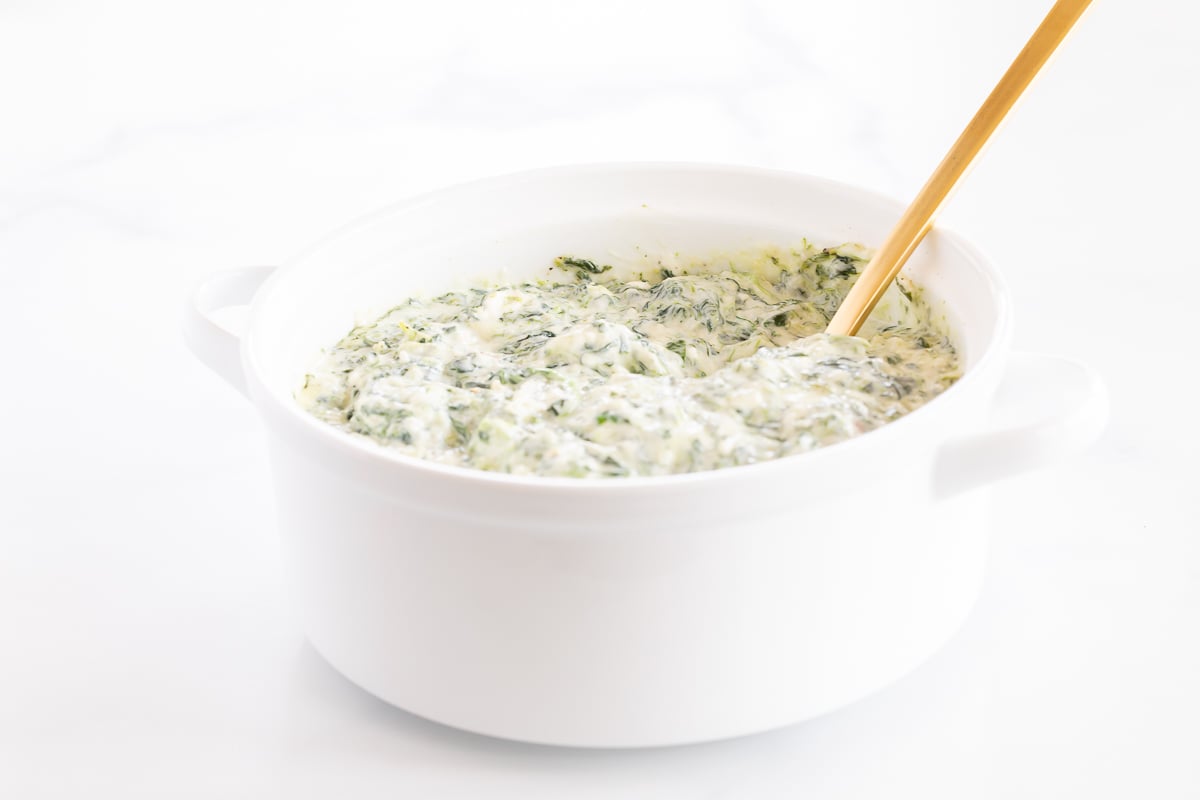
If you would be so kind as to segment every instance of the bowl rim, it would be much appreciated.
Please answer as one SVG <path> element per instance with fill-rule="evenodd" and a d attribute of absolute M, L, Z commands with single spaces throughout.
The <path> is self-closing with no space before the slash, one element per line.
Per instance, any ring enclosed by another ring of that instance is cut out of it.
<path fill-rule="evenodd" d="M 1012 311 L 1010 290 L 993 263 L 962 234 L 937 224 L 938 237 L 957 247 L 988 284 L 997 313 L 986 348 L 977 362 L 943 393 L 900 418 L 859 436 L 809 451 L 748 464 L 693 472 L 646 476 L 608 477 L 564 477 L 511 474 L 425 460 L 380 445 L 366 437 L 342 431 L 304 411 L 291 395 L 286 395 L 264 382 L 254 342 L 262 320 L 261 308 L 277 284 L 286 278 L 291 268 L 384 219 L 462 194 L 524 179 L 560 179 L 597 173 L 624 171 L 655 174 L 678 172 L 735 175 L 805 184 L 848 193 L 895 208 L 898 217 L 906 205 L 901 200 L 876 190 L 801 172 L 723 163 L 661 161 L 625 161 L 559 165 L 511 172 L 440 187 L 382 207 L 335 228 L 283 262 L 264 282 L 251 305 L 241 345 L 242 361 L 252 399 L 260 414 L 283 423 L 287 429 L 323 447 L 327 451 L 379 469 L 421 473 L 479 488 L 487 486 L 583 495 L 619 491 L 642 492 L 702 485 L 731 479 L 762 480 L 781 470 L 794 470 L 799 460 L 809 469 L 819 469 L 835 460 L 861 458 L 863 448 L 881 448 L 927 423 L 969 393 L 1005 357 L 1011 342 Z"/>

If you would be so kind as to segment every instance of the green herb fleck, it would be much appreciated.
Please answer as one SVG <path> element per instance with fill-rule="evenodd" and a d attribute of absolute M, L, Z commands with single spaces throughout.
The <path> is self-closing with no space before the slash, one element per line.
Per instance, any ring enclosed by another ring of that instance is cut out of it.
<path fill-rule="evenodd" d="M 556 265 L 562 267 L 572 267 L 579 271 L 580 275 L 584 277 L 601 274 L 612 269 L 611 265 L 598 266 L 594 261 L 568 256 L 561 256 L 554 261 Z"/>

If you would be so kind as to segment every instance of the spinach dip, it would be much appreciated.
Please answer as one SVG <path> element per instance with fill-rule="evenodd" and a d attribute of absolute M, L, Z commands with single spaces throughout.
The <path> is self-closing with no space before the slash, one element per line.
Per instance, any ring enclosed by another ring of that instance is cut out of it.
<path fill-rule="evenodd" d="M 643 476 L 700 471 L 753 463 L 804 452 L 862 434 L 906 414 L 943 391 L 959 377 L 959 358 L 946 332 L 914 285 L 896 283 L 859 337 L 831 336 L 821 332 L 865 263 L 866 250 L 854 245 L 823 249 L 806 244 L 793 250 L 773 249 L 682 266 L 664 258 L 645 271 L 619 270 L 584 258 L 560 257 L 541 279 L 476 286 L 430 298 L 409 298 L 377 319 L 357 326 L 322 356 L 297 393 L 297 400 L 317 418 L 405 454 L 443 463 L 514 474 L 577 477 Z"/>

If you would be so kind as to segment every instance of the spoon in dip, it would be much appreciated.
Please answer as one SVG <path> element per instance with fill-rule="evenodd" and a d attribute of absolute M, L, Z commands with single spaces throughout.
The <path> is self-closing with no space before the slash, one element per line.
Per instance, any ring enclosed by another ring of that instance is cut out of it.
<path fill-rule="evenodd" d="M 825 331 L 837 335 L 855 335 L 913 252 L 931 228 L 936 214 L 1000 123 L 1089 5 L 1091 0 L 1058 0 L 889 234 L 846 296 Z"/>

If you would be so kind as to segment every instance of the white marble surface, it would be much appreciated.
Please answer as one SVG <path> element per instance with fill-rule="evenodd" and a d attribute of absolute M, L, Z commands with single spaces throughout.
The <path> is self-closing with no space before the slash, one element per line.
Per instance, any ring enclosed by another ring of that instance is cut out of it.
<path fill-rule="evenodd" d="M 1103 371 L 1113 393 L 1112 429 L 1086 458 L 998 487 L 990 584 L 973 621 L 942 654 L 898 685 L 841 713 L 775 733 L 726 743 L 648 752 L 584 752 L 515 745 L 454 732 L 382 705 L 339 678 L 304 644 L 281 589 L 264 452 L 251 408 L 187 356 L 178 337 L 178 311 L 189 283 L 217 267 L 280 261 L 328 228 L 417 191 L 488 174 L 561 162 L 664 159 L 737 162 L 796 169 L 910 195 L 1039 19 L 1047 0 L 802 3 L 286 3 L 282 2 L 118 3 L 15 0 L 0 5 L 0 316 L 5 366 L 0 408 L 0 797 L 920 798 L 1192 798 L 1200 795 L 1200 438 L 1195 411 L 1200 383 L 1179 368 L 1197 361 L 1194 342 L 1200 67 L 1200 13 L 1189 2 L 1098 3 L 943 217 L 989 252 L 1008 274 L 1018 302 L 1018 346 L 1084 357 Z"/>

